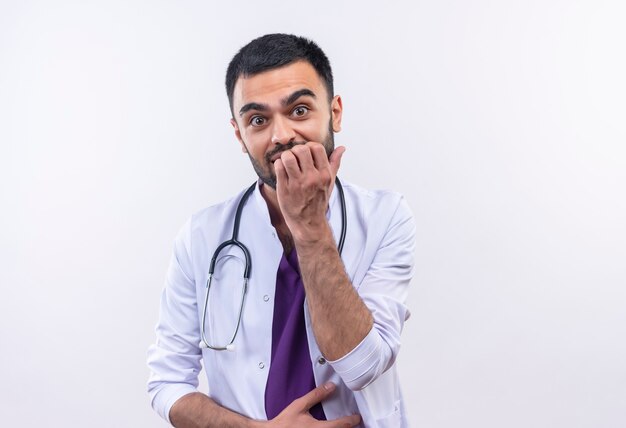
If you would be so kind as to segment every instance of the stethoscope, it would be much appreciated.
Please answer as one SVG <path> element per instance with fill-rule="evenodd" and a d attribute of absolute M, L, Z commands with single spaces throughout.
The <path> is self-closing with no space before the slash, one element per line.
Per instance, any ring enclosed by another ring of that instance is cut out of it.
<path fill-rule="evenodd" d="M 241 322 L 245 298 L 247 291 L 250 274 L 251 264 L 251 259 L 249 251 L 246 246 L 237 239 L 239 230 L 242 211 L 246 201 L 255 188 L 257 183 L 253 183 L 246 191 L 241 198 L 236 210 L 232 236 L 230 240 L 225 241 L 218 246 L 213 254 L 209 268 L 203 312 L 201 330 L 201 341 L 198 346 L 204 349 L 208 348 L 213 350 L 220 351 L 226 350 L 231 351 L 235 350 L 234 342 L 238 332 Z M 243 277 L 243 285 L 237 325 L 229 343 L 223 346 L 210 345 L 205 336 L 205 326 L 208 302 L 211 285 L 217 259 L 221 251 L 230 246 L 236 246 L 243 252 L 245 259 L 245 263 Z M 335 181 L 339 196 L 341 208 L 341 231 L 338 246 L 339 255 L 341 255 L 345 240 L 347 220 L 345 198 L 342 186 L 338 178 Z"/>

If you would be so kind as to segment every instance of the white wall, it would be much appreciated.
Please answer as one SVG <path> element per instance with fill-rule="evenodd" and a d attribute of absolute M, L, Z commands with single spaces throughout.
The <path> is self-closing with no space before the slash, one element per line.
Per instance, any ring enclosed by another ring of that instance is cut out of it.
<path fill-rule="evenodd" d="M 414 427 L 547 427 L 590 428 L 626 426 L 626 230 L 626 118 L 625 2 L 571 0 L 386 2 L 382 5 L 358 1 L 277 2 L 141 1 L 0 1 L 0 369 L 1 426 L 147 427 L 164 425 L 150 409 L 145 389 L 145 352 L 153 337 L 158 302 L 173 238 L 189 214 L 240 189 L 255 177 L 232 134 L 222 82 L 226 65 L 237 49 L 254 37 L 269 32 L 292 32 L 312 37 L 327 51 L 335 70 L 337 92 L 344 96 L 345 128 L 336 141 L 348 147 L 341 176 L 364 186 L 393 188 L 404 193 L 414 211 L 419 228 L 418 269 L 409 303 L 413 314 L 406 328 L 400 362 L 410 414 Z"/>

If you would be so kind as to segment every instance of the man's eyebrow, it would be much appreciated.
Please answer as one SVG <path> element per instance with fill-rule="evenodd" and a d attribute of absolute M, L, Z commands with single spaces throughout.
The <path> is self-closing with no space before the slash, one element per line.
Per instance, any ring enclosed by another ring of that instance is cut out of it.
<path fill-rule="evenodd" d="M 267 105 L 254 102 L 250 102 L 252 103 L 245 104 L 239 111 L 239 115 L 242 116 L 247 112 L 251 110 L 265 111 L 269 109 Z"/>
<path fill-rule="evenodd" d="M 283 106 L 287 106 L 291 104 L 301 97 L 305 96 L 309 96 L 316 99 L 315 93 L 309 89 L 304 88 L 296 91 L 287 97 L 282 100 L 281 103 Z M 255 102 L 251 102 L 244 105 L 239 111 L 240 117 L 250 110 L 265 111 L 269 110 L 269 108 L 266 104 L 262 104 Z"/>
<path fill-rule="evenodd" d="M 301 89 L 296 91 L 284 99 L 281 102 L 283 106 L 287 106 L 291 104 L 297 100 L 299 98 L 303 96 L 309 96 L 316 99 L 316 95 L 309 89 L 304 88 L 306 89 Z"/>

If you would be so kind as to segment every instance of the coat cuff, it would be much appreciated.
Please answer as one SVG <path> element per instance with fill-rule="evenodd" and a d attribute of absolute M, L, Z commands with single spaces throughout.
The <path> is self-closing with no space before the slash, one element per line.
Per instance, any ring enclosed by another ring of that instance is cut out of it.
<path fill-rule="evenodd" d="M 160 390 L 154 397 L 152 402 L 152 406 L 154 410 L 169 423 L 171 424 L 169 417 L 169 415 L 171 408 L 177 400 L 186 395 L 192 393 L 197 392 L 197 389 L 191 385 L 187 384 L 171 384 Z"/>
<path fill-rule="evenodd" d="M 337 360 L 328 362 L 351 390 L 361 390 L 372 382 L 385 371 L 390 361 L 392 353 L 390 348 L 384 341 L 378 332 L 374 326 L 365 337 L 354 349 L 344 356 Z"/>

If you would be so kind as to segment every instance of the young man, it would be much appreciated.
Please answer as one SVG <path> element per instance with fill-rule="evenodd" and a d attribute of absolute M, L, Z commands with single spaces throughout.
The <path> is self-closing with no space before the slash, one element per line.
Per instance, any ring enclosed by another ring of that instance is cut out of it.
<path fill-rule="evenodd" d="M 365 190 L 336 180 L 345 147 L 334 148 L 334 132 L 341 131 L 342 99 L 334 95 L 332 72 L 326 55 L 312 41 L 291 35 L 271 34 L 254 40 L 240 50 L 228 66 L 226 82 L 234 130 L 243 152 L 247 153 L 260 179 L 252 188 L 227 201 L 199 212 L 189 220 L 178 235 L 162 299 L 156 344 L 150 348 L 148 362 L 151 372 L 149 387 L 153 408 L 177 427 L 333 427 L 356 426 L 397 428 L 407 426 L 395 363 L 400 344 L 400 333 L 409 313 L 404 303 L 412 274 L 415 229 L 412 217 L 404 199 L 394 192 Z M 209 396 L 196 391 L 202 359 L 208 378 Z M 234 237 L 243 244 L 220 246 Z M 249 269 L 249 280 L 242 279 Z"/>

